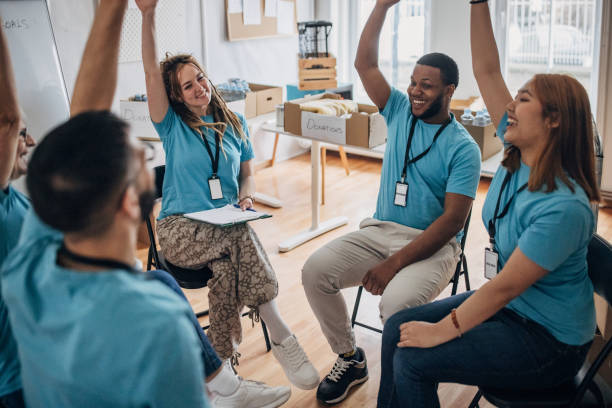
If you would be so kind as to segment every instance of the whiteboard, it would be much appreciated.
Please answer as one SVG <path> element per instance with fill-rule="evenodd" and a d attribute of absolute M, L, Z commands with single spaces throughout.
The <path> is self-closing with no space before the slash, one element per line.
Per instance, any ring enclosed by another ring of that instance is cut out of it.
<path fill-rule="evenodd" d="M 59 60 L 47 5 L 45 0 L 0 0 L 0 20 L 7 38 L 16 81 L 19 102 L 26 115 L 25 121 L 30 134 L 38 141 L 51 129 L 69 118 L 69 100 Z"/>
<path fill-rule="evenodd" d="M 69 118 L 69 99 L 62 72 L 48 10 L 48 6 L 45 0 L 0 0 L 0 22 L 6 35 L 16 81 L 19 103 L 26 116 L 24 120 L 29 132 L 35 140 L 40 141 L 45 134 L 50 130 Z M 13 185 L 23 192 L 25 183 L 23 177 Z"/>

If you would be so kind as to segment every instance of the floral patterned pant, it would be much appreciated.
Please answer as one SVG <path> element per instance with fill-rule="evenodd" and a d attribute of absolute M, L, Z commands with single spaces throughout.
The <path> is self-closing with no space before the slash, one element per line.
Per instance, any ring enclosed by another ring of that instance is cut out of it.
<path fill-rule="evenodd" d="M 257 236 L 251 227 L 245 223 L 227 227 L 219 227 L 204 223 L 193 221 L 181 216 L 169 216 L 157 222 L 158 240 L 166 259 L 175 265 L 186 268 L 197 269 L 207 265 L 212 271 L 214 276 L 208 281 L 209 293 L 210 327 L 207 334 L 215 350 L 222 359 L 227 359 L 233 356 L 242 339 L 240 312 L 245 305 L 253 309 L 274 299 L 278 292 L 278 284 L 271 264 Z"/>

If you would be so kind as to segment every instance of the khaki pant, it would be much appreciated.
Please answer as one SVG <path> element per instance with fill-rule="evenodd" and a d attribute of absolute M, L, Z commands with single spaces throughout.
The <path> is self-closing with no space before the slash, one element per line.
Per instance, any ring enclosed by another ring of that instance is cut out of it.
<path fill-rule="evenodd" d="M 278 292 L 278 284 L 271 264 L 260 241 L 251 227 L 245 223 L 229 227 L 220 227 L 190 220 L 181 216 L 168 216 L 158 222 L 157 232 L 160 245 L 167 260 L 180 267 L 197 269 L 207 265 L 212 271 L 214 276 L 208 281 L 209 299 L 210 327 L 207 334 L 218 355 L 224 360 L 233 356 L 242 339 L 240 312 L 245 305 L 251 308 L 255 308 L 274 299 Z"/>
<path fill-rule="evenodd" d="M 302 281 L 308 300 L 333 351 L 339 354 L 349 352 L 355 348 L 354 334 L 352 330 L 346 304 L 340 290 L 348 287 L 359 286 L 367 271 L 398 251 L 418 236 L 423 231 L 392 222 L 382 221 L 369 218 L 362 221 L 359 230 L 335 239 L 312 254 L 305 263 L 302 272 Z M 385 288 L 379 306 L 380 316 L 383 323 L 393 314 L 406 308 L 424 304 L 434 299 L 448 284 L 453 274 L 460 255 L 460 247 L 454 238 L 429 258 L 410 265 L 400 270 Z"/>

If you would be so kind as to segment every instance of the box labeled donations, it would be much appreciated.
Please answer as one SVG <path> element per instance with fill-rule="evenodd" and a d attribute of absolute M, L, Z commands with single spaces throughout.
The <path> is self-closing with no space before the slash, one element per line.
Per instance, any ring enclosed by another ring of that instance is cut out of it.
<path fill-rule="evenodd" d="M 318 94 L 285 102 L 284 115 L 284 129 L 296 135 L 339 145 L 349 145 L 366 148 L 370 148 L 385 143 L 387 131 L 386 124 L 377 107 L 372 105 L 358 104 L 358 112 L 338 116 L 322 114 L 301 110 L 300 103 L 322 99 L 340 99 L 340 95 L 332 94 Z"/>

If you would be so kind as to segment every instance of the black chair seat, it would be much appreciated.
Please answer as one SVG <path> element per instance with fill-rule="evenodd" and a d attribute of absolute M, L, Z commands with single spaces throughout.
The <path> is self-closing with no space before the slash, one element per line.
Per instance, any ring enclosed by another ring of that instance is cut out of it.
<path fill-rule="evenodd" d="M 480 387 L 483 396 L 491 403 L 497 407 L 503 408 L 518 407 L 524 407 L 528 408 L 537 407 L 561 407 L 569 405 L 573 399 L 577 390 L 577 386 L 574 381 L 569 381 L 556 387 L 534 390 L 501 389 Z"/>
<path fill-rule="evenodd" d="M 197 289 L 206 287 L 209 280 L 213 275 L 212 270 L 206 266 L 199 269 L 193 269 L 183 268 L 173 264 L 171 262 L 164 258 L 162 254 L 157 252 L 164 270 L 171 274 L 182 288 L 189 289 Z"/>

